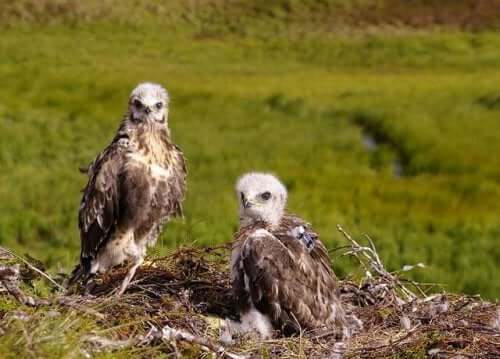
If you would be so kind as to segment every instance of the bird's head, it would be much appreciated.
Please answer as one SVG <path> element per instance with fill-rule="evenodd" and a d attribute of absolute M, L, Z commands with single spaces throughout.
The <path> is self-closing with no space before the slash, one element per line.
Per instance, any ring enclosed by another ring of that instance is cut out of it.
<path fill-rule="evenodd" d="M 131 119 L 133 122 L 154 125 L 166 125 L 168 118 L 168 113 L 169 97 L 167 92 L 161 85 L 150 83 L 141 83 L 131 93 L 129 101 L 129 111 Z"/>
<path fill-rule="evenodd" d="M 278 226 L 285 210 L 287 199 L 287 191 L 285 187 L 274 175 L 263 173 L 249 173 L 242 176 L 238 181 L 236 186 L 236 190 L 240 211 L 240 225 L 244 226 L 261 221 L 266 223 L 273 227 Z"/>

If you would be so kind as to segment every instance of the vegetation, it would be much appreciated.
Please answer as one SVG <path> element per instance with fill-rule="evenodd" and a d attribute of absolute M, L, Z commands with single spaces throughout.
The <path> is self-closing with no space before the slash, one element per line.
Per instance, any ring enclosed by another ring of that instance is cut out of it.
<path fill-rule="evenodd" d="M 470 2 L 446 2 L 439 8 L 420 2 L 419 13 L 447 11 L 448 17 L 433 22 L 385 21 L 389 12 L 403 7 L 384 5 L 373 10 L 371 1 L 280 1 L 275 3 L 231 1 L 137 3 L 133 2 L 22 1 L 13 3 L 1 1 L 0 86 L 0 244 L 43 260 L 51 271 L 69 271 L 78 258 L 79 246 L 76 215 L 85 178 L 77 167 L 88 164 L 111 138 L 125 109 L 128 94 L 138 82 L 149 80 L 165 84 L 172 96 L 170 124 L 176 142 L 182 147 L 189 160 L 190 177 L 185 219 L 169 225 L 156 250 L 156 255 L 182 243 L 212 244 L 229 242 L 237 224 L 233 183 L 240 174 L 255 169 L 276 172 L 290 188 L 290 210 L 310 219 L 331 249 L 341 244 L 335 227 L 338 222 L 355 233 L 370 233 L 391 270 L 413 262 L 424 262 L 428 267 L 414 274 L 415 279 L 440 283 L 447 289 L 494 298 L 500 295 L 499 268 L 500 200 L 500 137 L 499 125 L 500 36 L 495 31 L 497 5 L 477 8 L 480 24 L 458 19 Z M 335 262 L 335 270 L 343 277 L 353 268 L 349 261 Z M 363 138 L 369 136 L 379 142 L 370 152 L 363 145 Z M 464 32 L 471 27 L 479 32 Z"/>
<path fill-rule="evenodd" d="M 37 265 L 60 282 L 78 260 L 79 244 L 76 216 L 85 176 L 78 172 L 110 141 L 125 110 L 129 92 L 139 81 L 154 81 L 165 85 L 171 94 L 170 125 L 175 140 L 189 159 L 189 187 L 184 220 L 170 223 L 151 256 L 169 255 L 154 266 L 150 263 L 137 274 L 141 280 L 120 303 L 109 297 L 107 284 L 119 282 L 123 267 L 101 280 L 99 298 L 65 297 L 27 268 L 21 265 L 22 288 L 39 307 L 22 305 L 2 291 L 12 258 L 0 256 L 0 344 L 6 357 L 155 356 L 180 350 L 184 355 L 200 356 L 200 347 L 158 340 L 146 335 L 150 326 L 170 326 L 214 339 L 218 335 L 212 314 L 224 317 L 232 313 L 227 291 L 227 250 L 173 249 L 182 245 L 212 246 L 229 243 L 237 225 L 237 205 L 233 190 L 236 177 L 250 170 L 272 171 L 284 180 L 290 192 L 290 210 L 310 220 L 332 252 L 335 270 L 344 281 L 342 287 L 368 330 L 354 341 L 347 354 L 358 356 L 375 347 L 374 356 L 422 357 L 433 353 L 475 355 L 498 353 L 498 306 L 467 296 L 447 295 L 401 307 L 394 299 L 393 287 L 380 299 L 370 292 L 383 277 L 368 285 L 356 286 L 353 281 L 366 284 L 357 262 L 333 250 L 345 244 L 336 224 L 340 224 L 358 237 L 370 233 L 388 270 L 393 273 L 410 264 L 426 263 L 405 274 L 413 280 L 432 283 L 425 290 L 457 291 L 492 299 L 500 297 L 499 267 L 500 207 L 500 45 L 500 5 L 499 1 L 305 0 L 254 1 L 234 0 L 153 1 L 117 0 L 76 2 L 71 0 L 0 1 L 0 245 L 41 260 Z M 312 335 L 273 342 L 258 349 L 261 355 L 306 356 L 331 347 L 330 336 L 317 341 Z M 230 350 L 246 353 L 257 350 L 250 341 Z M 349 287 L 363 291 L 349 298 Z M 149 343 L 129 342 L 141 337 Z"/>
<path fill-rule="evenodd" d="M 137 272 L 135 279 L 127 291 L 118 301 L 114 295 L 127 271 L 126 267 L 117 268 L 102 276 L 87 288 L 91 295 L 56 292 L 54 284 L 46 281 L 29 262 L 22 262 L 0 246 L 0 290 L 5 292 L 0 309 L 0 344 L 6 357 L 119 357 L 183 357 L 194 358 L 215 357 L 239 359 L 258 357 L 295 358 L 355 358 L 459 356 L 492 358 L 499 356 L 500 305 L 484 301 L 476 296 L 437 294 L 428 296 L 424 294 L 425 287 L 405 279 L 401 272 L 388 272 L 379 257 L 373 244 L 365 247 L 339 227 L 349 243 L 341 254 L 357 259 L 359 267 L 373 274 L 357 276 L 356 282 L 347 280 L 339 281 L 339 294 L 344 307 L 351 337 L 336 335 L 338 330 L 327 328 L 303 331 L 298 335 L 262 341 L 250 335 L 229 337 L 225 331 L 223 318 L 235 316 L 235 308 L 229 285 L 228 261 L 230 256 L 230 245 L 215 247 L 178 247 L 166 256 L 146 262 Z M 49 295 L 40 293 L 40 288 L 52 289 Z M 412 267 L 402 269 L 407 273 Z"/>

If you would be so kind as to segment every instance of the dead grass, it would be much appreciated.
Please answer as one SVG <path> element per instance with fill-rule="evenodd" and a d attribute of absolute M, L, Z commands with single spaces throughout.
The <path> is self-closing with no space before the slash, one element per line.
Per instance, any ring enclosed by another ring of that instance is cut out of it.
<path fill-rule="evenodd" d="M 289 21 L 297 21 L 301 24 L 306 22 L 329 29 L 338 29 L 340 25 L 358 29 L 376 26 L 399 26 L 422 29 L 441 27 L 455 28 L 467 30 L 497 29 L 500 25 L 500 0 L 394 0 L 310 1 L 306 0 L 298 1 L 282 0 L 271 3 L 265 1 L 219 0 L 165 1 L 151 1 L 115 0 L 78 2 L 70 0 L 26 0 L 12 1 L 0 0 L 0 25 L 5 24 L 32 23 L 51 24 L 61 23 L 74 25 L 98 21 L 111 21 L 134 24 L 141 23 L 145 17 L 161 22 L 172 23 L 192 23 L 200 21 L 208 24 L 221 22 L 230 27 L 237 27 L 241 18 L 247 15 L 272 21 L 278 19 Z"/>
<path fill-rule="evenodd" d="M 262 356 L 286 358 L 307 357 L 323 357 L 370 358 L 420 356 L 443 357 L 451 356 L 492 358 L 500 356 L 500 306 L 477 297 L 440 293 L 430 295 L 416 294 L 413 299 L 404 298 L 403 283 L 407 283 L 399 274 L 385 272 L 372 274 L 355 282 L 345 280 L 340 283 L 340 295 L 347 308 L 363 321 L 363 329 L 345 343 L 336 342 L 333 333 L 324 329 L 310 332 L 291 338 L 279 338 L 263 342 L 245 337 L 230 347 L 224 347 L 219 341 L 221 319 L 235 316 L 234 305 L 230 294 L 228 269 L 229 245 L 215 248 L 181 247 L 164 257 L 151 260 L 140 269 L 126 294 L 118 299 L 114 295 L 127 269 L 118 268 L 96 280 L 88 296 L 56 293 L 42 300 L 35 298 L 37 309 L 33 311 L 28 310 L 25 303 L 10 311 L 0 311 L 0 332 L 6 334 L 19 330 L 19 322 L 30 323 L 32 332 L 43 326 L 49 326 L 50 316 L 64 318 L 63 323 L 71 322 L 68 318 L 86 317 L 94 322 L 92 330 L 78 330 L 80 351 L 86 355 L 110 352 L 117 354 L 129 349 L 136 355 L 148 357 L 164 353 L 176 356 L 201 357 L 212 351 L 219 356 L 232 358 Z M 56 335 L 45 337 L 41 342 L 65 340 L 64 330 L 60 330 Z M 36 353 L 36 346 L 41 338 L 31 338 L 24 352 Z M 347 248 L 347 254 L 362 256 L 364 252 L 360 248 L 351 243 Z M 16 262 L 16 257 L 0 257 L 6 268 Z M 371 258 L 359 262 L 370 272 Z M 20 274 L 19 281 L 32 280 L 33 273 L 29 272 L 31 280 Z M 3 277 L 0 282 L 5 290 L 8 279 Z"/>

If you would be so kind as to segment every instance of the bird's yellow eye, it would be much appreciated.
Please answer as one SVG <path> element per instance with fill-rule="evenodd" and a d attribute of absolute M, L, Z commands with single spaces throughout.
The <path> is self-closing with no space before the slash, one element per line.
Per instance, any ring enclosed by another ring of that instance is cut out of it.
<path fill-rule="evenodd" d="M 271 193 L 267 191 L 263 193 L 262 192 L 261 197 L 262 199 L 267 201 L 268 200 L 271 198 Z"/>
<path fill-rule="evenodd" d="M 155 106 L 157 110 L 161 110 L 163 106 L 164 105 L 160 102 L 159 102 L 155 104 Z"/>
<path fill-rule="evenodd" d="M 133 101 L 133 105 L 137 108 L 139 109 L 143 107 L 142 103 L 138 100 L 137 99 Z"/>

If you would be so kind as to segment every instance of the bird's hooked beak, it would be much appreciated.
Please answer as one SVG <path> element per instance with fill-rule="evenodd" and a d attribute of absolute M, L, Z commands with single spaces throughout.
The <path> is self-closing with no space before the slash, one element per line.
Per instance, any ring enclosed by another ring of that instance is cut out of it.
<path fill-rule="evenodd" d="M 241 201 L 244 208 L 246 209 L 250 208 L 252 204 L 250 203 L 243 193 L 241 193 Z"/>
<path fill-rule="evenodd" d="M 149 115 L 152 111 L 153 110 L 149 107 L 147 105 L 144 109 L 145 113 Z"/>

